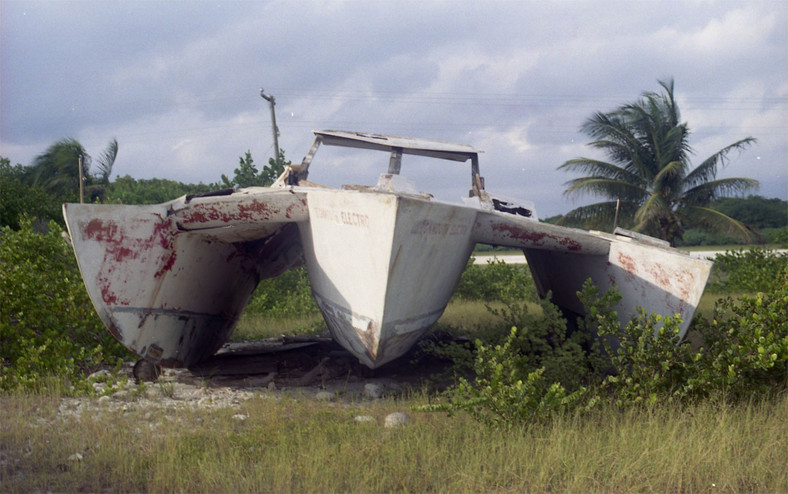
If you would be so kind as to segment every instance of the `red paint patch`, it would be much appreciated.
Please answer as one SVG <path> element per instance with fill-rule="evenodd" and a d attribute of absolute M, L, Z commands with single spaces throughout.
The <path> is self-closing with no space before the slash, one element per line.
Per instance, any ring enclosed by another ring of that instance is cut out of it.
<path fill-rule="evenodd" d="M 172 270 L 177 258 L 174 248 L 174 237 L 177 232 L 173 232 L 172 225 L 169 221 L 154 222 L 146 220 L 136 222 L 152 229 L 150 237 L 129 237 L 127 233 L 131 228 L 110 220 L 93 219 L 80 228 L 83 238 L 94 241 L 102 245 L 105 251 L 100 273 L 96 281 L 103 301 L 108 305 L 130 305 L 130 300 L 119 296 L 112 287 L 117 288 L 121 283 L 125 284 L 126 280 L 119 278 L 119 274 L 133 266 L 141 267 L 146 264 L 149 254 L 154 250 L 163 250 L 158 259 L 160 267 L 153 276 L 157 278 Z M 117 269 L 120 265 L 124 269 Z"/>
<path fill-rule="evenodd" d="M 635 262 L 631 257 L 623 253 L 619 252 L 618 256 L 618 260 L 620 265 L 625 268 L 625 270 L 633 274 L 637 271 Z"/>
<path fill-rule="evenodd" d="M 177 258 L 177 255 L 175 251 L 171 251 L 169 256 L 162 256 L 163 264 L 161 268 L 154 274 L 154 278 L 158 278 L 170 271 L 171 271 L 174 264 Z"/>
<path fill-rule="evenodd" d="M 492 225 L 493 232 L 505 233 L 510 238 L 531 243 L 534 246 L 540 246 L 544 245 L 546 240 L 565 247 L 567 250 L 577 252 L 582 250 L 582 245 L 577 241 L 568 237 L 562 237 L 541 232 L 536 232 L 513 225 L 505 223 L 496 223 Z"/>

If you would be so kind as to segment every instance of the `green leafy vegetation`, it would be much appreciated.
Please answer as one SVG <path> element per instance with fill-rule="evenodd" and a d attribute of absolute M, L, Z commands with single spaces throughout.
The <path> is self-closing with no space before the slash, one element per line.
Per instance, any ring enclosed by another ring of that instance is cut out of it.
<path fill-rule="evenodd" d="M 27 170 L 19 164 L 12 166 L 7 158 L 0 158 L 0 227 L 8 227 L 12 229 L 19 229 L 22 216 L 26 214 L 45 223 L 51 220 L 56 221 L 62 225 L 64 223 L 61 211 L 61 206 L 57 199 L 40 187 L 34 186 L 26 179 Z"/>
<path fill-rule="evenodd" d="M 107 188 L 108 203 L 135 204 L 156 204 L 166 202 L 187 194 L 197 194 L 204 193 L 221 188 L 216 184 L 186 184 L 172 180 L 155 178 L 151 179 L 135 179 L 128 175 L 124 175 L 115 179 Z"/>
<path fill-rule="evenodd" d="M 0 291 L 3 295 L 3 302 L 0 306 L 0 355 L 2 362 L 0 369 L 0 390 L 26 389 L 36 390 L 46 386 L 54 379 L 72 387 L 74 392 L 83 393 L 92 391 L 85 378 L 88 374 L 104 366 L 117 364 L 117 359 L 128 355 L 125 349 L 110 336 L 96 314 L 84 287 L 70 246 L 63 237 L 63 231 L 54 221 L 49 224 L 49 234 L 35 233 L 30 219 L 22 217 L 18 232 L 5 227 L 0 233 Z"/>
<path fill-rule="evenodd" d="M 250 315 L 264 315 L 271 318 L 281 318 L 305 315 L 313 315 L 318 313 L 318 309 L 312 294 L 308 276 L 305 267 L 289 269 L 279 276 L 274 278 L 265 279 L 261 281 L 246 309 L 245 314 Z"/>
<path fill-rule="evenodd" d="M 290 164 L 285 158 L 285 154 L 284 150 L 280 149 L 278 159 L 270 158 L 268 165 L 264 166 L 263 170 L 258 171 L 250 152 L 248 150 L 243 157 L 239 158 L 239 167 L 235 169 L 233 178 L 231 179 L 224 175 L 221 176 L 223 187 L 241 188 L 257 186 L 270 186 L 283 173 L 285 166 Z"/>
<path fill-rule="evenodd" d="M 781 289 L 786 283 L 786 277 L 782 270 L 788 262 L 788 254 L 776 252 L 759 248 L 754 249 L 727 251 L 716 256 L 713 271 L 713 278 L 708 288 L 715 293 L 728 293 L 743 292 L 748 293 L 761 292 L 773 292 Z"/>
<path fill-rule="evenodd" d="M 502 425 L 507 426 L 532 422 L 549 418 L 576 407 L 586 391 L 584 387 L 570 393 L 558 382 L 545 378 L 545 366 L 530 370 L 535 366 L 528 361 L 528 355 L 517 349 L 517 329 L 513 327 L 510 334 L 503 344 L 490 346 L 476 340 L 476 354 L 473 367 L 475 377 L 472 381 L 463 377 L 459 377 L 459 382 L 449 393 L 450 401 L 446 403 L 416 407 L 421 411 L 442 411 L 453 413 L 459 410 L 467 411 L 474 418 L 489 425 Z"/>
<path fill-rule="evenodd" d="M 460 280 L 453 294 L 453 299 L 470 300 L 479 300 L 487 302 L 496 301 L 505 301 L 526 298 L 530 292 L 535 293 L 529 270 L 526 265 L 516 265 L 506 264 L 503 260 L 491 261 L 484 265 L 476 264 L 473 256 L 468 262 Z"/>
<path fill-rule="evenodd" d="M 443 402 L 419 408 L 421 410 L 455 412 L 463 410 L 486 424 L 530 423 L 535 420 L 558 417 L 567 412 L 587 412 L 606 400 L 622 408 L 672 402 L 686 405 L 700 399 L 746 400 L 756 396 L 771 396 L 788 390 L 788 258 L 783 255 L 757 251 L 720 266 L 730 289 L 739 285 L 738 296 L 717 301 L 710 319 L 698 317 L 691 329 L 699 335 L 701 343 L 695 346 L 679 338 L 681 321 L 677 317 L 646 313 L 642 310 L 623 328 L 614 309 L 622 296 L 612 289 L 602 294 L 588 281 L 578 295 L 585 306 L 586 317 L 578 321 L 581 331 L 568 333 L 566 321 L 552 304 L 543 300 L 539 313 L 531 311 L 524 300 L 509 299 L 503 309 L 492 309 L 506 324 L 476 341 L 472 376 L 459 376 L 458 383 L 445 394 Z M 502 328 L 507 326 L 512 328 L 503 343 L 491 343 Z M 763 273 L 761 277 L 730 275 L 726 269 Z M 768 289 L 751 296 L 746 294 L 752 286 Z M 753 285 L 750 278 L 758 278 L 758 285 Z"/>

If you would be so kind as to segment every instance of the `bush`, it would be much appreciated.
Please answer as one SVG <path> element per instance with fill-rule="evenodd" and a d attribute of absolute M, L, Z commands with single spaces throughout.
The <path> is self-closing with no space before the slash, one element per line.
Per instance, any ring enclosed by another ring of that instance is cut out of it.
<path fill-rule="evenodd" d="M 611 392 L 619 405 L 653 404 L 660 400 L 678 401 L 723 396 L 729 400 L 784 390 L 788 384 L 788 283 L 784 282 L 772 293 L 759 293 L 751 297 L 721 299 L 716 303 L 712 319 L 697 318 L 693 327 L 703 338 L 703 346 L 694 351 L 688 342 L 679 342 L 679 318 L 646 313 L 642 311 L 622 329 L 611 308 L 620 298 L 613 290 L 597 298 L 597 288 L 587 282 L 580 295 L 588 311 L 587 325 L 594 328 L 602 338 L 615 374 L 604 379 L 602 386 Z M 788 273 L 788 266 L 782 269 L 783 281 Z"/>
<path fill-rule="evenodd" d="M 9 227 L 15 230 L 20 228 L 20 219 L 25 214 L 38 218 L 44 223 L 54 219 L 63 225 L 63 219 L 61 211 L 61 204 L 57 198 L 40 187 L 30 185 L 25 179 L 25 169 L 20 164 L 12 167 L 6 158 L 0 158 L 0 227 Z"/>
<path fill-rule="evenodd" d="M 276 318 L 315 314 L 319 311 L 312 294 L 308 276 L 305 268 L 301 267 L 288 270 L 277 277 L 262 280 L 255 291 L 245 311 L 247 315 L 263 315 Z"/>
<path fill-rule="evenodd" d="M 738 299 L 729 298 L 717 300 L 711 319 L 699 318 L 694 328 L 702 335 L 704 347 L 694 373 L 688 378 L 688 387 L 708 389 L 707 394 L 718 391 L 736 398 L 782 390 L 788 388 L 788 266 L 784 266 L 778 275 L 782 282 L 772 291 Z"/>
<path fill-rule="evenodd" d="M 537 296 L 535 288 L 531 285 L 528 298 L 507 300 L 503 309 L 487 309 L 502 318 L 504 325 L 501 329 L 518 327 L 518 335 L 512 342 L 516 351 L 526 357 L 527 370 L 534 371 L 542 368 L 546 381 L 559 383 L 568 390 L 575 390 L 592 383 L 608 365 L 605 358 L 599 353 L 599 349 L 588 331 L 570 331 L 567 321 L 560 309 L 550 301 L 550 293 L 543 299 Z"/>
<path fill-rule="evenodd" d="M 724 254 L 719 254 L 715 257 L 713 270 L 714 281 L 709 284 L 708 288 L 712 291 L 719 293 L 731 293 L 735 292 L 754 293 L 759 291 L 770 292 L 778 289 L 787 282 L 785 273 L 785 269 L 788 265 L 788 254 L 757 248 L 746 250 L 728 251 Z"/>
<path fill-rule="evenodd" d="M 788 246 L 788 226 L 782 226 L 784 227 L 765 228 L 761 230 L 761 232 L 765 239 L 766 243 L 772 244 L 776 244 L 784 248 Z"/>
<path fill-rule="evenodd" d="M 605 377 L 600 384 L 602 388 L 611 392 L 614 400 L 620 406 L 639 404 L 653 405 L 659 400 L 685 399 L 691 390 L 685 385 L 693 371 L 692 366 L 699 356 L 692 352 L 689 344 L 680 342 L 680 318 L 647 313 L 639 308 L 635 317 L 622 329 L 616 312 L 611 309 L 621 300 L 621 294 L 612 289 L 599 296 L 598 289 L 588 280 L 578 294 L 587 312 L 583 325 L 586 331 L 596 333 L 609 358 L 612 374 Z"/>
<path fill-rule="evenodd" d="M 487 265 L 474 264 L 475 259 L 471 257 L 468 262 L 454 293 L 455 298 L 470 300 L 495 301 L 505 301 L 527 297 L 534 287 L 530 272 L 526 265 L 508 264 L 501 260 L 493 261 L 488 261 Z"/>
<path fill-rule="evenodd" d="M 30 218 L 22 217 L 19 232 L 7 228 L 0 231 L 0 291 L 3 295 L 3 302 L 0 308 L 0 390 L 22 389 L 33 390 L 43 387 L 53 376 L 71 384 L 77 392 L 91 392 L 90 386 L 84 376 L 102 366 L 117 364 L 118 358 L 129 354 L 106 330 L 97 315 L 84 287 L 70 246 L 64 238 L 63 230 L 54 222 L 49 223 L 50 232 L 46 234 L 35 233 Z"/>
<path fill-rule="evenodd" d="M 549 419 L 558 413 L 573 409 L 582 403 L 586 390 L 582 388 L 570 393 L 559 383 L 551 382 L 544 377 L 545 368 L 527 371 L 534 366 L 528 362 L 526 356 L 516 350 L 517 342 L 517 329 L 513 328 L 503 345 L 487 346 L 477 339 L 474 366 L 476 376 L 473 382 L 461 376 L 458 385 L 451 389 L 449 402 L 441 404 L 418 407 L 418 411 L 445 411 L 451 413 L 461 410 L 466 411 L 479 421 L 489 425 L 511 425 Z"/>
<path fill-rule="evenodd" d="M 613 308 L 622 296 L 612 288 L 603 294 L 588 280 L 578 294 L 585 307 L 586 318 L 579 320 L 579 332 L 569 332 L 559 310 L 547 301 L 540 302 L 541 315 L 529 312 L 526 301 L 510 301 L 506 308 L 495 312 L 508 323 L 516 321 L 523 330 L 512 329 L 502 343 L 476 341 L 473 369 L 476 378 L 460 378 L 459 383 L 447 392 L 445 403 L 427 406 L 420 410 L 455 412 L 463 409 L 482 422 L 494 425 L 510 424 L 542 420 L 568 410 L 587 410 L 601 400 L 610 399 L 620 407 L 651 406 L 662 400 L 683 404 L 702 399 L 739 400 L 782 392 L 788 388 L 788 265 L 781 265 L 771 292 L 720 300 L 716 303 L 712 319 L 697 318 L 692 327 L 704 340 L 698 349 L 680 339 L 680 317 L 645 313 L 642 308 L 623 328 Z"/>

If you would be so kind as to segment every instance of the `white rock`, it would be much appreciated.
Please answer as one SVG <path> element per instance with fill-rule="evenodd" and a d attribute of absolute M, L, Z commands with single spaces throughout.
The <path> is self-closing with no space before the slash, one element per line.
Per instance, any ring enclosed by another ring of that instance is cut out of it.
<path fill-rule="evenodd" d="M 236 414 L 231 417 L 235 420 L 241 421 L 245 421 L 247 418 L 247 416 L 243 414 Z"/>
<path fill-rule="evenodd" d="M 130 396 L 130 392 L 129 391 L 124 389 L 121 389 L 113 393 L 113 397 L 117 399 L 124 399 L 129 397 Z"/>
<path fill-rule="evenodd" d="M 321 391 L 316 393 L 315 398 L 319 401 L 332 401 L 335 397 L 334 393 L 327 391 Z"/>
<path fill-rule="evenodd" d="M 363 393 L 365 397 L 372 399 L 378 399 L 382 397 L 383 393 L 383 388 L 380 384 L 372 383 L 368 383 L 364 385 Z"/>
<path fill-rule="evenodd" d="M 376 421 L 372 416 L 364 415 L 361 415 L 354 417 L 354 421 L 360 423 L 376 423 Z"/>
<path fill-rule="evenodd" d="M 399 412 L 395 412 L 386 416 L 385 419 L 384 426 L 387 428 L 402 426 L 406 425 L 410 421 L 410 417 L 405 413 Z"/>
<path fill-rule="evenodd" d="M 105 369 L 103 369 L 93 373 L 88 376 L 88 380 L 94 381 L 105 377 L 109 377 L 111 375 L 109 371 Z"/>

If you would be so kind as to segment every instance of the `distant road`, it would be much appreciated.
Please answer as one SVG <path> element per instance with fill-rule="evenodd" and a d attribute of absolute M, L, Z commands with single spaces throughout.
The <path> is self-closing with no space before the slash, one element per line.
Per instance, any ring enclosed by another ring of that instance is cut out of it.
<path fill-rule="evenodd" d="M 525 257 L 522 253 L 512 254 L 474 254 L 475 260 L 474 264 L 486 264 L 490 261 L 501 260 L 508 264 L 527 264 Z M 714 259 L 719 254 L 724 254 L 727 250 L 703 250 L 701 251 L 690 251 L 689 255 L 695 258 L 701 258 Z M 784 253 L 788 252 L 788 249 L 777 249 L 776 252 L 780 253 Z"/>

